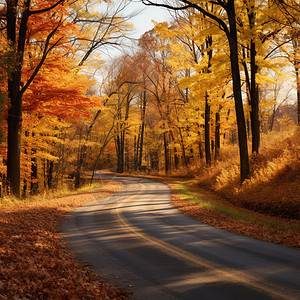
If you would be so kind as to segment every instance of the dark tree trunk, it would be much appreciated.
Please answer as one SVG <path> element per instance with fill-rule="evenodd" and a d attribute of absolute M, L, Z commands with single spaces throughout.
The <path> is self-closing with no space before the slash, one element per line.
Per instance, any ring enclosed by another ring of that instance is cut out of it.
<path fill-rule="evenodd" d="M 38 192 L 38 173 L 37 160 L 34 156 L 36 152 L 36 151 L 34 148 L 32 151 L 33 158 L 32 156 L 31 163 L 31 187 L 30 192 L 32 195 L 36 195 Z"/>
<path fill-rule="evenodd" d="M 252 144 L 252 153 L 259 153 L 260 137 L 260 132 L 259 109 L 259 98 L 258 85 L 256 82 L 256 76 L 258 69 L 255 59 L 256 57 L 256 48 L 255 44 L 253 40 L 251 40 L 250 47 L 250 54 L 251 76 L 251 84 L 250 93 L 251 107 L 250 114 L 251 122 Z"/>
<path fill-rule="evenodd" d="M 179 158 L 177 154 L 177 150 L 178 149 L 174 148 L 174 168 L 177 169 L 178 169 L 179 165 Z"/>
<path fill-rule="evenodd" d="M 201 161 L 204 157 L 203 148 L 203 147 L 201 139 L 201 135 L 200 131 L 198 131 L 198 135 L 199 139 L 198 143 L 199 157 Z"/>
<path fill-rule="evenodd" d="M 205 151 L 206 163 L 207 165 L 211 165 L 211 159 L 210 140 L 210 105 L 208 102 L 208 93 L 206 90 L 205 97 L 205 123 L 204 127 L 205 135 Z M 211 73 L 210 69 L 212 56 L 212 51 L 211 48 L 208 52 L 208 64 L 206 69 L 206 73 Z M 207 36 L 206 39 L 206 49 L 209 49 L 212 45 L 212 36 Z"/>
<path fill-rule="evenodd" d="M 0 189 L 0 197 L 3 197 L 5 190 L 5 183 L 6 181 L 5 176 L 4 174 L 0 174 L 0 182 L 1 180 Z"/>
<path fill-rule="evenodd" d="M 48 189 L 51 189 L 52 188 L 53 178 L 53 174 L 54 162 L 52 161 L 48 161 L 47 165 L 48 165 L 47 179 L 47 183 Z"/>
<path fill-rule="evenodd" d="M 136 136 L 134 136 L 134 171 L 137 171 L 138 165 L 138 160 L 139 146 L 139 142 L 140 134 L 138 134 L 138 140 Z M 140 129 L 139 130 L 140 132 Z"/>
<path fill-rule="evenodd" d="M 38 173 L 37 160 L 35 156 L 36 154 L 36 149 L 31 149 L 31 185 L 30 192 L 32 195 L 36 195 L 38 192 Z M 35 136 L 35 135 L 32 131 L 32 138 L 36 137 Z"/>
<path fill-rule="evenodd" d="M 117 173 L 123 173 L 124 171 L 124 144 L 125 140 L 124 137 L 125 133 L 123 132 L 119 133 L 115 139 L 117 156 Z"/>
<path fill-rule="evenodd" d="M 128 173 L 129 169 L 130 159 L 128 148 L 128 142 L 129 141 L 125 140 L 124 147 L 124 169 L 125 173 L 127 171 Z"/>
<path fill-rule="evenodd" d="M 77 157 L 77 161 L 75 173 L 75 189 L 79 188 L 80 187 L 81 179 L 81 174 L 82 156 L 82 147 L 81 143 L 82 137 L 82 127 L 80 127 L 79 138 L 79 145 Z"/>
<path fill-rule="evenodd" d="M 258 67 L 256 63 L 256 46 L 255 42 L 252 38 L 250 41 L 249 52 L 244 46 L 243 51 L 243 56 L 244 60 L 243 64 L 246 78 L 246 85 L 248 93 L 247 92 L 248 101 L 250 108 L 251 131 L 252 139 L 252 153 L 258 153 L 259 149 L 260 141 L 260 132 L 259 109 L 259 98 L 258 85 L 256 81 L 256 76 L 258 72 Z M 255 18 L 254 7 L 252 7 L 248 10 L 248 14 L 249 26 L 252 31 L 255 24 Z M 250 76 L 248 69 L 246 60 L 247 56 L 248 52 L 250 57 Z M 248 136 L 250 133 L 249 126 L 248 127 Z M 247 119 L 247 126 L 249 124 Z"/>
<path fill-rule="evenodd" d="M 27 194 L 27 191 L 28 183 L 26 178 L 24 178 L 23 183 L 22 195 L 21 195 L 23 199 L 25 199 Z M 29 137 L 30 133 L 27 129 L 25 132 L 25 137 Z M 27 145 L 23 148 L 25 148 L 24 151 L 25 155 L 29 154 L 28 153 L 27 149 Z"/>
<path fill-rule="evenodd" d="M 240 166 L 241 182 L 243 182 L 250 176 L 249 159 L 247 141 L 247 136 L 245 120 L 241 90 L 241 82 L 239 66 L 237 35 L 234 1 L 230 0 L 227 5 L 227 11 L 230 28 L 230 32 L 227 33 L 229 42 L 230 50 L 230 55 L 231 67 L 233 83 L 233 89 L 235 105 L 238 133 L 239 146 L 240 160 Z"/>
<path fill-rule="evenodd" d="M 79 155 L 77 164 L 76 168 L 75 177 L 75 187 L 76 189 L 80 187 L 81 183 L 81 174 L 82 166 L 84 162 L 86 154 L 86 145 L 81 145 L 79 149 Z"/>
<path fill-rule="evenodd" d="M 11 193 L 18 197 L 20 196 L 20 160 L 21 138 L 21 99 L 15 100 L 13 95 L 14 93 L 10 87 L 9 89 L 9 93 L 12 105 L 8 113 L 8 142 L 7 165 L 7 179 L 10 190 Z"/>
<path fill-rule="evenodd" d="M 220 156 L 220 113 L 218 112 L 216 113 L 216 117 L 215 134 L 215 160 L 217 160 Z"/>
<path fill-rule="evenodd" d="M 156 150 L 150 150 L 150 160 L 151 170 L 158 170 L 159 166 L 159 156 Z"/>
<path fill-rule="evenodd" d="M 26 179 L 24 179 L 23 182 L 22 195 L 21 195 L 23 199 L 25 199 L 27 194 L 27 185 L 28 183 Z"/>
<path fill-rule="evenodd" d="M 186 155 L 186 151 L 183 138 L 182 131 L 180 127 L 179 130 L 180 142 L 182 154 L 183 159 L 183 163 L 186 168 L 188 165 L 187 157 Z"/>
<path fill-rule="evenodd" d="M 211 165 L 211 160 L 210 143 L 210 106 L 208 103 L 208 96 L 206 92 L 205 99 L 205 153 L 206 163 L 207 165 Z"/>
<path fill-rule="evenodd" d="M 297 92 L 297 121 L 298 123 L 296 124 L 300 125 L 300 79 L 299 68 L 300 70 L 299 66 L 299 62 L 295 62 L 295 72 L 296 76 Z"/>
<path fill-rule="evenodd" d="M 8 112 L 8 138 L 7 143 L 8 143 L 7 166 L 7 181 L 10 188 L 10 192 L 17 197 L 20 197 L 20 159 L 22 116 L 22 94 L 20 90 L 21 80 L 21 74 L 25 44 L 27 29 L 27 24 L 29 16 L 29 11 L 30 1 L 25 1 L 25 8 L 23 12 L 19 29 L 19 39 L 17 45 L 16 38 L 17 8 L 18 1 L 13 0 L 11 1 L 7 1 L 7 11 L 6 15 L 7 25 L 7 38 L 12 47 L 13 48 L 17 49 L 15 57 L 16 61 L 11 76 L 8 77 L 8 95 L 10 102 L 10 108 Z"/>
<path fill-rule="evenodd" d="M 170 168 L 169 155 L 168 143 L 165 131 L 163 134 L 164 148 L 165 164 L 165 172 L 168 173 Z"/>
<path fill-rule="evenodd" d="M 143 146 L 144 135 L 145 123 L 146 104 L 146 91 L 144 91 L 143 95 L 142 112 L 142 118 L 141 133 L 139 149 L 139 153 L 138 158 L 139 156 L 138 163 L 139 170 L 141 170 L 142 164 Z"/>

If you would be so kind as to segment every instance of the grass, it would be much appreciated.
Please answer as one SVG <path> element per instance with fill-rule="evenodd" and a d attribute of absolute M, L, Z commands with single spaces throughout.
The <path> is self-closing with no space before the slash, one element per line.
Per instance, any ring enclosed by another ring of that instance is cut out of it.
<path fill-rule="evenodd" d="M 84 192 L 89 192 L 95 190 L 101 189 L 103 185 L 99 181 L 98 183 L 97 181 L 92 184 L 86 184 L 79 188 L 75 190 L 70 188 L 66 185 L 60 187 L 56 189 L 49 190 L 45 190 L 45 191 L 36 195 L 29 195 L 24 198 L 19 199 L 12 195 L 4 195 L 6 196 L 0 198 L 0 208 L 8 207 L 12 205 L 21 204 L 38 201 L 42 199 L 53 198 L 62 197 L 70 195 L 72 195 Z"/>
<path fill-rule="evenodd" d="M 195 180 L 185 180 L 184 185 L 182 180 L 170 181 L 169 184 L 174 194 L 173 199 L 173 204 L 183 212 L 200 221 L 222 229 L 242 234 L 287 246 L 298 248 L 299 243 L 300 222 L 294 221 L 271 217 L 267 215 L 257 213 L 230 205 L 223 199 L 205 191 L 198 187 Z"/>

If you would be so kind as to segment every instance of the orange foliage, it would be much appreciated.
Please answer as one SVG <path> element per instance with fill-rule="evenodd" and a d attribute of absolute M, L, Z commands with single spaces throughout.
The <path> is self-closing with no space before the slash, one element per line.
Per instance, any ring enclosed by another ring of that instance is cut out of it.
<path fill-rule="evenodd" d="M 76 69 L 72 69 L 72 61 L 67 58 L 52 56 L 44 65 L 32 84 L 24 95 L 24 101 L 23 103 L 24 111 L 30 112 L 41 115 L 41 116 L 48 115 L 56 116 L 65 120 L 78 121 L 80 117 L 87 118 L 91 118 L 91 110 L 99 109 L 101 105 L 101 98 L 96 96 L 87 96 L 86 91 L 88 86 L 91 86 L 92 82 L 82 75 L 80 75 Z"/>

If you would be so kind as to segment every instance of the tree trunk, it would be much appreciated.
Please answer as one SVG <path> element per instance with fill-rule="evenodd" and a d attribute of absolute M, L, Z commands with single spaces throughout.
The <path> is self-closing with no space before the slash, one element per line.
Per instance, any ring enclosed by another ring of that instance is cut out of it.
<path fill-rule="evenodd" d="M 82 127 L 80 127 L 79 136 L 79 143 L 78 150 L 77 161 L 75 173 L 75 189 L 78 189 L 80 187 L 81 175 L 81 169 L 82 159 L 81 161 L 82 155 L 82 147 L 81 143 L 82 137 Z"/>
<path fill-rule="evenodd" d="M 117 153 L 117 173 L 123 173 L 124 171 L 124 132 L 121 132 L 116 138 L 115 140 Z"/>
<path fill-rule="evenodd" d="M 298 123 L 296 124 L 300 125 L 300 81 L 299 68 L 300 70 L 299 66 L 299 62 L 297 63 L 295 63 L 295 72 L 296 76 L 297 92 L 297 121 Z"/>
<path fill-rule="evenodd" d="M 175 146 L 174 149 L 174 168 L 177 169 L 178 169 L 179 163 L 179 158 L 177 154 L 177 150 Z"/>
<path fill-rule="evenodd" d="M 0 173 L 0 182 L 1 180 L 0 189 L 0 197 L 1 199 L 4 195 L 5 189 L 5 184 L 6 180 L 5 179 L 5 175 Z"/>
<path fill-rule="evenodd" d="M 52 161 L 48 161 L 47 166 L 48 166 L 47 179 L 47 183 L 48 189 L 51 189 L 52 187 L 53 178 L 53 174 L 54 162 Z"/>
<path fill-rule="evenodd" d="M 86 154 L 86 150 L 87 148 L 85 144 L 83 145 L 81 145 L 79 149 L 79 155 L 77 164 L 76 168 L 75 177 L 75 189 L 79 188 L 81 184 L 81 174 L 82 166 L 84 162 Z"/>
<path fill-rule="evenodd" d="M 203 149 L 203 147 L 201 139 L 201 135 L 200 131 L 198 131 L 198 135 L 199 139 L 198 144 L 199 155 L 200 161 L 204 158 Z"/>
<path fill-rule="evenodd" d="M 250 54 L 251 76 L 251 86 L 250 93 L 251 107 L 250 114 L 251 122 L 252 144 L 252 153 L 258 153 L 259 151 L 260 139 L 260 131 L 259 110 L 259 98 L 258 85 L 256 82 L 256 75 L 258 71 L 258 67 L 257 67 L 255 59 L 256 57 L 256 48 L 255 44 L 253 40 L 251 40 L 250 45 Z"/>
<path fill-rule="evenodd" d="M 30 192 L 32 195 L 36 195 L 38 192 L 38 172 L 37 161 L 36 157 L 32 157 L 31 162 L 31 185 Z M 32 155 L 35 155 L 36 151 L 35 149 L 32 149 Z"/>
<path fill-rule="evenodd" d="M 36 154 L 36 149 L 31 149 L 31 184 L 30 191 L 31 195 L 36 195 L 38 192 L 38 173 L 37 160 L 35 156 Z M 36 137 L 35 136 L 34 132 L 32 132 L 32 138 Z"/>
<path fill-rule="evenodd" d="M 8 137 L 7 168 L 7 179 L 9 188 L 11 193 L 17 197 L 20 197 L 20 159 L 21 137 L 21 117 L 19 112 L 15 114 L 15 110 L 21 110 L 20 104 L 21 106 L 20 100 L 13 101 L 14 96 L 11 96 L 10 95 L 11 102 L 15 102 L 15 105 L 11 105 L 8 116 Z M 19 107 L 16 108 L 16 102 L 19 102 Z M 9 89 L 9 94 L 11 95 L 11 91 Z"/>
<path fill-rule="evenodd" d="M 150 150 L 150 162 L 151 170 L 158 170 L 159 166 L 159 156 L 156 150 Z"/>
<path fill-rule="evenodd" d="M 134 139 L 134 171 L 137 171 L 138 165 L 138 160 L 139 146 L 139 142 L 140 134 L 138 134 L 138 140 L 135 134 Z M 139 130 L 140 132 L 140 129 Z"/>
<path fill-rule="evenodd" d="M 210 143 L 210 106 L 208 103 L 208 96 L 206 92 L 205 99 L 205 153 L 206 163 L 207 165 L 211 165 L 211 160 Z"/>
<path fill-rule="evenodd" d="M 182 132 L 180 127 L 179 129 L 180 143 L 182 152 L 183 162 L 184 166 L 186 167 L 188 166 L 187 155 L 186 157 L 186 152 L 184 144 L 184 142 Z"/>
<path fill-rule="evenodd" d="M 7 27 L 7 39 L 13 49 L 17 49 L 15 57 L 16 61 L 12 73 L 8 78 L 8 95 L 10 102 L 10 108 L 8 112 L 8 138 L 7 145 L 8 143 L 7 166 L 7 180 L 10 190 L 10 192 L 19 198 L 20 196 L 20 160 L 22 111 L 22 94 L 20 90 L 21 80 L 21 72 L 22 68 L 25 44 L 27 29 L 27 24 L 29 16 L 29 11 L 30 1 L 25 1 L 24 5 L 25 5 L 19 29 L 19 36 L 18 45 L 16 41 L 17 5 L 19 1 L 13 0 L 7 2 L 7 11 L 6 15 Z"/>
<path fill-rule="evenodd" d="M 230 0 L 227 5 L 228 6 L 227 11 L 230 28 L 230 32 L 228 33 L 228 37 L 230 49 L 230 55 L 231 67 L 233 83 L 233 89 L 235 105 L 238 133 L 239 146 L 240 162 L 240 175 L 241 183 L 245 181 L 245 179 L 249 178 L 250 172 L 249 163 L 249 159 L 247 141 L 247 136 L 243 104 L 241 90 L 241 82 L 239 66 L 238 48 L 237 39 L 237 33 L 235 15 L 234 1 Z"/>
<path fill-rule="evenodd" d="M 164 148 L 165 164 L 165 170 L 166 174 L 168 173 L 170 168 L 169 167 L 169 154 L 168 143 L 165 131 L 163 134 Z"/>
<path fill-rule="evenodd" d="M 146 104 L 146 89 L 143 94 L 142 114 L 142 118 L 141 133 L 139 149 L 139 153 L 138 158 L 139 156 L 138 163 L 139 170 L 141 170 L 142 164 L 143 146 L 144 134 L 145 122 Z"/>
<path fill-rule="evenodd" d="M 217 112 L 215 117 L 216 117 L 215 135 L 215 160 L 217 160 L 220 156 L 220 114 L 221 113 Z"/>

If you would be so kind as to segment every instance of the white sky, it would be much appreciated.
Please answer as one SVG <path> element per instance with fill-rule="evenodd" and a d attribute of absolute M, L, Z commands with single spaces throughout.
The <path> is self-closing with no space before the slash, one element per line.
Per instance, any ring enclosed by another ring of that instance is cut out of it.
<path fill-rule="evenodd" d="M 161 22 L 169 20 L 170 18 L 169 12 L 165 9 L 160 7 L 148 6 L 144 5 L 140 0 L 129 0 L 129 4 L 123 12 L 124 16 L 132 14 L 136 12 L 140 12 L 136 16 L 132 18 L 129 22 L 133 24 L 135 28 L 132 32 L 128 34 L 128 37 L 138 40 L 146 31 L 151 30 L 154 26 L 152 20 L 157 22 Z M 124 53 L 121 48 L 117 49 L 110 47 L 102 52 L 102 56 L 105 60 L 109 60 L 121 55 Z M 117 3 L 121 0 L 113 0 Z M 130 45 L 130 43 L 127 44 Z"/>
<path fill-rule="evenodd" d="M 170 17 L 170 16 L 167 10 L 163 8 L 159 7 L 150 6 L 146 6 L 140 1 L 132 1 L 127 9 L 133 11 L 137 11 L 142 10 L 142 12 L 138 15 L 132 19 L 132 21 L 136 29 L 136 33 L 134 34 L 134 38 L 139 38 L 142 34 L 151 29 L 155 26 L 154 25 L 151 20 L 153 20 L 159 22 L 167 21 Z"/>

